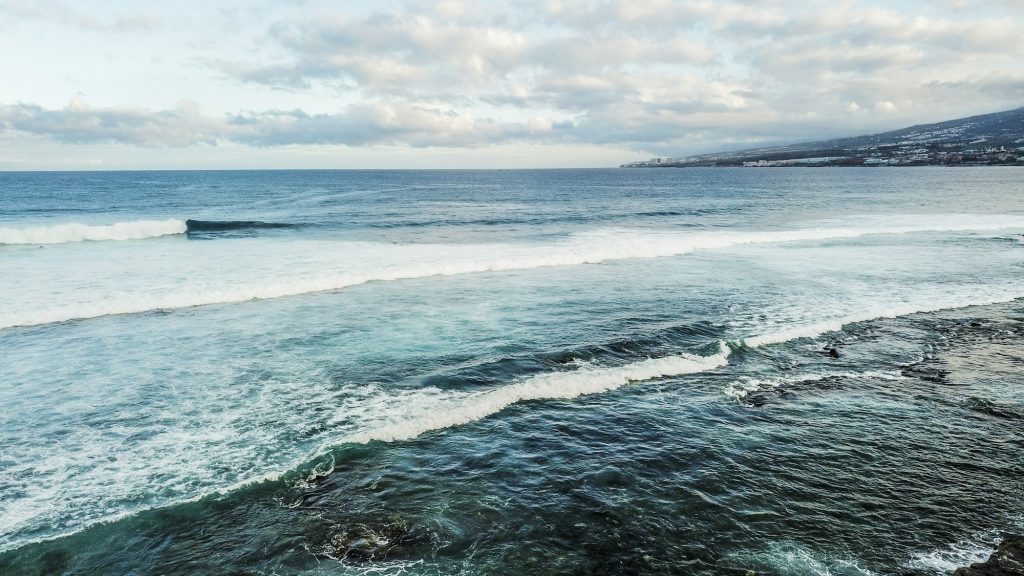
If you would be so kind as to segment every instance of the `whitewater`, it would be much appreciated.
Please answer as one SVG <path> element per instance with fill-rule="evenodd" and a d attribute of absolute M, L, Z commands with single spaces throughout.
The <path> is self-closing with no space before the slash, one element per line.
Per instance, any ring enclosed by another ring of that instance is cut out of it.
<path fill-rule="evenodd" d="M 258 242 L 223 244 L 200 251 L 188 244 L 164 250 L 159 259 L 162 269 L 151 268 L 149 252 L 99 253 L 98 258 L 116 257 L 122 264 L 97 274 L 92 270 L 84 272 L 91 284 L 109 284 L 100 290 L 86 289 L 70 300 L 62 293 L 47 297 L 48 278 L 38 278 L 39 290 L 26 291 L 32 301 L 13 305 L 0 312 L 0 329 L 125 314 L 277 298 L 337 290 L 370 282 L 590 264 L 637 258 L 661 258 L 745 245 L 846 239 L 872 235 L 938 232 L 993 231 L 1024 227 L 1024 218 L 1011 215 L 951 215 L 916 218 L 902 217 L 896 224 L 747 232 L 686 232 L 603 229 L 572 235 L 561 241 L 539 244 L 493 244 L 471 245 L 418 244 L 384 244 L 361 242 L 294 242 L 268 246 Z M 12 288 L 0 283 L 0 293 L 11 292 L 8 302 L 18 302 Z M 136 286 L 127 279 L 141 270 L 146 277 Z M 35 258 L 34 254 L 15 253 L 14 257 Z M 247 273 L 254 271 L 268 271 L 255 277 Z M 132 222 L 111 225 L 131 228 Z M 181 277 L 182 268 L 194 276 Z"/>
<path fill-rule="evenodd" d="M 135 240 L 187 233 L 187 226 L 185 220 L 168 219 L 166 220 L 143 220 L 120 222 L 104 225 L 95 225 L 73 222 L 47 225 L 29 226 L 18 228 L 0 227 L 0 245 L 41 245 L 88 241 L 112 241 Z"/>

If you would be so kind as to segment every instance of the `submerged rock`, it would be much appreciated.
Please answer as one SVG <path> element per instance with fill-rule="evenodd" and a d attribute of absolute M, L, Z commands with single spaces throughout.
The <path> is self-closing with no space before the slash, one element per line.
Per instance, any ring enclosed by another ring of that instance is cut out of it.
<path fill-rule="evenodd" d="M 1012 407 L 1000 404 L 981 398 L 970 398 L 967 403 L 968 408 L 977 413 L 993 417 L 1009 420 L 1024 420 L 1024 414 L 1016 410 Z"/>
<path fill-rule="evenodd" d="M 822 349 L 822 353 L 829 356 L 833 358 L 838 358 L 840 354 L 838 348 L 831 344 L 826 344 Z"/>
<path fill-rule="evenodd" d="M 345 560 L 362 562 L 384 560 L 392 556 L 401 555 L 418 546 L 429 542 L 429 537 L 424 531 L 415 529 L 402 522 L 390 522 L 376 525 L 358 524 L 336 529 L 319 548 L 323 555 L 336 560 Z"/>
<path fill-rule="evenodd" d="M 950 372 L 944 369 L 928 366 L 919 363 L 904 366 L 901 371 L 901 374 L 906 377 L 911 377 L 937 383 L 945 383 Z"/>
<path fill-rule="evenodd" d="M 1024 576 L 1024 537 L 1017 536 L 1005 539 L 986 562 L 973 564 L 969 567 L 961 567 L 954 572 L 954 576 Z"/>
<path fill-rule="evenodd" d="M 775 396 L 773 393 L 766 391 L 758 391 L 747 395 L 744 400 L 748 404 L 752 406 L 759 407 L 771 402 Z"/>
<path fill-rule="evenodd" d="M 760 407 L 777 401 L 781 399 L 791 399 L 797 396 L 792 392 L 782 388 L 777 389 L 763 390 L 748 393 L 744 398 L 744 402 L 749 406 Z"/>

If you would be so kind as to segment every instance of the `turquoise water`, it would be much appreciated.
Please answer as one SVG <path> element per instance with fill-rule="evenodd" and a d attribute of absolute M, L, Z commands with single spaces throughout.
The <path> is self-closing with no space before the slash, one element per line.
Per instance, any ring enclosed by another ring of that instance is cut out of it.
<path fill-rule="evenodd" d="M 1000 533 L 1022 529 L 1024 388 L 1015 320 L 1024 307 L 1024 180 L 1019 169 L 963 169 L 161 172 L 0 174 L 0 406 L 0 572 L 20 574 L 232 573 L 301 574 L 783 573 L 788 574 L 943 573 L 980 556 Z M 948 374 L 937 378 L 927 365 L 941 357 Z"/>

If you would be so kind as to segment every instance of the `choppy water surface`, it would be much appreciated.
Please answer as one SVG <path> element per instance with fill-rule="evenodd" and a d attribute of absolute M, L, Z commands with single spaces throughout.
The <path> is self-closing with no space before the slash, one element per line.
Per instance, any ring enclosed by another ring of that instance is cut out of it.
<path fill-rule="evenodd" d="M 25 574 L 509 574 L 613 573 L 941 574 L 983 557 L 1004 532 L 1024 531 L 1024 176 L 1018 169 L 882 169 L 313 172 L 0 173 L 0 573 Z"/>

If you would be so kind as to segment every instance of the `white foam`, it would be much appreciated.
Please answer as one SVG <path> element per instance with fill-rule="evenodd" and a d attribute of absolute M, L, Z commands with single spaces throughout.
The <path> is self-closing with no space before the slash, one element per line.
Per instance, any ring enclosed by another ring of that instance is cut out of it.
<path fill-rule="evenodd" d="M 848 324 L 886 318 L 895 318 L 920 313 L 927 313 L 950 309 L 1006 303 L 1024 296 L 1024 292 L 1004 292 L 1000 294 L 962 296 L 935 296 L 926 303 L 910 303 L 855 313 L 832 319 L 784 328 L 761 335 L 744 338 L 740 341 L 750 348 L 782 343 L 801 338 L 813 338 L 831 332 L 841 331 Z"/>
<path fill-rule="evenodd" d="M 734 400 L 742 400 L 750 393 L 758 390 L 777 387 L 777 382 L 745 375 L 739 377 L 728 385 L 723 391 L 726 396 Z"/>
<path fill-rule="evenodd" d="M 938 574 L 950 574 L 960 567 L 967 567 L 974 563 L 984 562 L 995 550 L 1000 539 L 998 532 L 992 531 L 975 535 L 974 538 L 962 540 L 939 549 L 917 552 L 912 555 L 906 566 L 913 569 Z"/>
<path fill-rule="evenodd" d="M 766 550 L 737 552 L 730 555 L 734 561 L 751 567 L 750 573 L 760 572 L 814 576 L 873 576 L 877 573 L 860 566 L 855 559 L 836 557 L 820 553 L 794 542 L 772 542 Z"/>
<path fill-rule="evenodd" d="M 786 375 L 768 376 L 764 375 L 754 376 L 744 375 L 729 383 L 723 390 L 724 395 L 733 400 L 742 401 L 752 392 L 775 389 L 805 382 L 819 381 L 832 377 L 859 378 L 868 378 L 876 380 L 883 380 L 896 381 L 909 379 L 898 372 L 837 370 L 833 371 L 814 372 Z"/>
<path fill-rule="evenodd" d="M 0 244 L 15 245 L 33 245 L 56 244 L 85 241 L 129 240 L 150 238 L 168 235 L 184 234 L 187 229 L 185 221 L 173 219 L 165 220 L 144 220 L 121 222 L 108 225 L 92 225 L 80 223 L 65 223 L 50 225 L 19 228 L 0 228 Z"/>
<path fill-rule="evenodd" d="M 485 418 L 517 403 L 547 399 L 567 399 L 614 390 L 629 383 L 707 371 L 726 365 L 730 350 L 722 343 L 718 354 L 706 357 L 686 354 L 648 359 L 618 367 L 602 367 L 584 364 L 574 371 L 549 373 L 531 377 L 520 382 L 485 392 L 469 394 L 447 398 L 442 402 L 409 407 L 409 412 L 394 418 L 388 423 L 345 438 L 344 443 L 366 443 L 374 440 L 389 442 L 410 439 L 429 431 L 449 428 Z"/>
<path fill-rule="evenodd" d="M 242 240 L 205 243 L 200 247 L 184 247 L 173 253 L 144 252 L 108 258 L 118 266 L 106 278 L 88 278 L 98 273 L 91 268 L 75 275 L 74 281 L 83 281 L 81 286 L 61 287 L 56 297 L 46 298 L 51 283 L 67 282 L 65 271 L 42 262 L 40 289 L 29 288 L 31 295 L 23 305 L 10 305 L 0 311 L 0 329 L 112 315 L 271 299 L 340 289 L 371 282 L 600 263 L 624 259 L 667 257 L 744 245 L 851 238 L 868 235 L 1024 227 L 1024 218 L 1008 216 L 963 217 L 913 223 L 900 222 L 896 225 L 873 224 L 867 227 L 813 228 L 783 231 L 683 233 L 606 229 L 574 235 L 565 240 L 551 243 L 470 245 L 420 244 L 399 245 L 364 242 L 303 242 L 268 244 L 247 244 Z M 147 232 L 181 233 L 185 225 L 179 221 L 166 221 Z M 62 274 L 60 278 L 45 277 L 52 268 Z M 195 271 L 193 276 L 179 277 L 181 269 Z M 778 338 L 791 339 L 795 335 L 779 334 Z M 18 282 L 28 287 L 23 276 Z"/>

